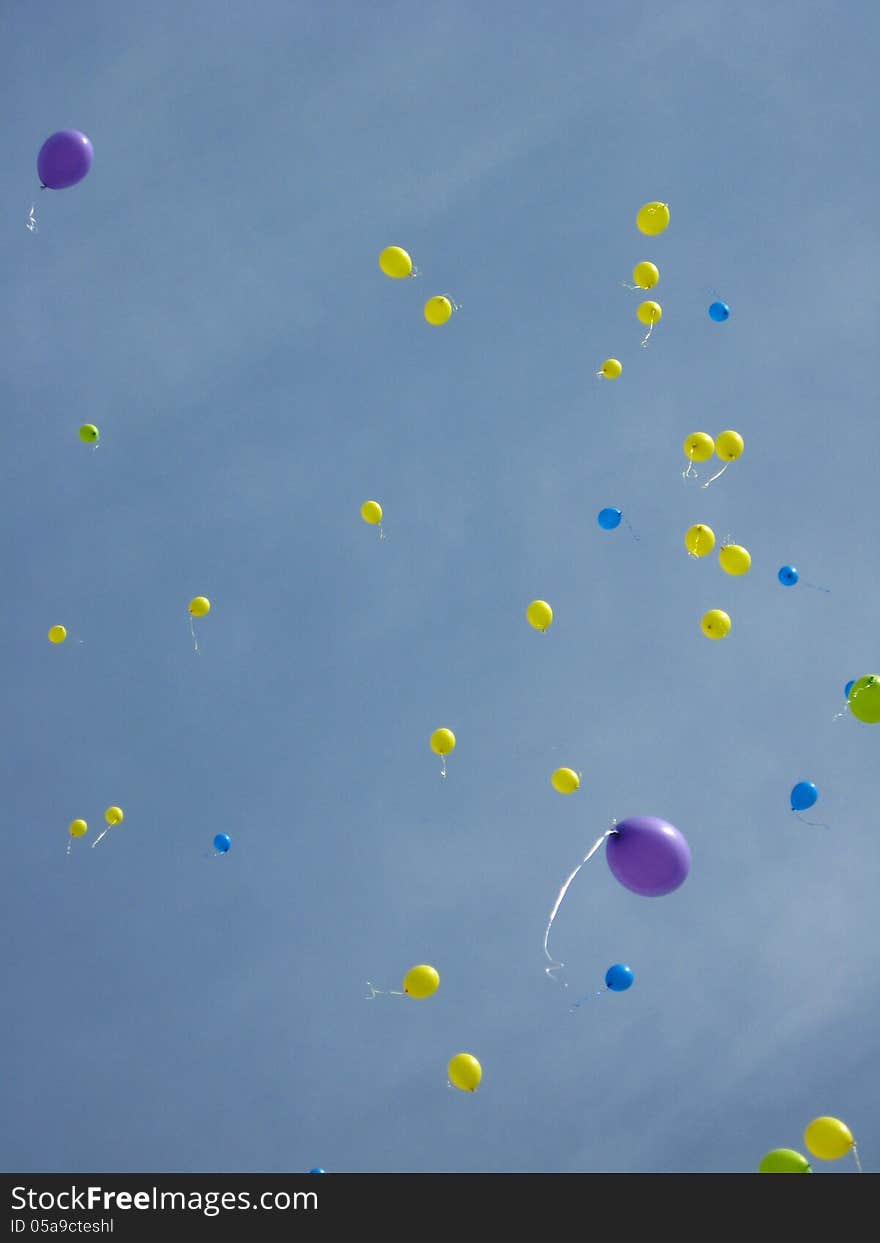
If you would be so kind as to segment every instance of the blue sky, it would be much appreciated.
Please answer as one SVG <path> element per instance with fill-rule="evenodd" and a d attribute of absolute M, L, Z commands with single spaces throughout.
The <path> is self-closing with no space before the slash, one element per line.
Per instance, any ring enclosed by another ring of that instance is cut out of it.
<path fill-rule="evenodd" d="M 142 11 L 49 1 L 8 9 L 2 21 L 3 472 L 5 606 L 1 612 L 8 1022 L 1 1037 L 7 1096 L 0 1162 L 9 1171 L 752 1171 L 770 1147 L 803 1148 L 803 1127 L 821 1113 L 849 1123 L 866 1169 L 877 1168 L 877 761 L 880 731 L 839 713 L 847 680 L 879 670 L 876 503 L 877 171 L 865 135 L 880 20 L 873 5 L 692 3 L 553 4 L 154 3 Z M 662 815 L 688 837 L 693 871 L 675 894 L 646 900 L 620 887 L 600 854 L 577 876 L 551 932 L 568 989 L 544 976 L 543 927 L 563 879 L 614 818 Z M 35 158 L 46 135 L 70 126 L 92 138 L 95 166 L 78 187 L 40 193 Z M 709 490 L 681 478 L 685 435 L 729 428 L 743 435 L 746 452 Z M 698 521 L 750 548 L 753 569 L 739 580 L 684 552 L 684 530 Z M 646 350 L 626 280 L 640 258 L 658 263 L 663 317 Z M 419 961 L 437 966 L 442 986 L 431 1000 L 365 999 L 365 980 L 390 989 Z M 480 1058 L 484 1080 L 473 1098 L 447 1087 L 446 1062 L 460 1049 Z M 407 283 L 386 280 L 376 261 L 387 244 L 405 245 L 423 275 Z M 634 987 L 568 1011 L 619 960 L 634 968 Z M 634 227 L 640 204 L 669 201 L 669 231 L 647 240 Z M 788 810 L 797 780 L 820 787 L 812 829 Z M 428 327 L 421 306 L 439 292 L 462 306 L 447 326 Z M 442 725 L 458 736 L 445 781 L 427 738 Z M 198 593 L 213 600 L 194 654 L 185 606 Z M 703 638 L 699 617 L 717 606 L 734 621 L 723 643 Z M 548 599 L 556 619 L 544 636 L 524 621 L 530 599 Z M 575 796 L 556 795 L 549 774 L 562 764 L 584 773 Z M 108 803 L 123 806 L 126 821 L 90 850 Z M 383 503 L 385 542 L 358 517 L 366 498 Z M 634 530 L 600 531 L 596 513 L 617 505 Z M 91 828 L 66 856 L 67 824 L 81 815 Z M 593 375 L 609 354 L 625 367 L 613 384 Z M 102 429 L 97 451 L 76 438 L 85 421 Z M 716 296 L 733 310 L 719 327 L 706 314 Z M 775 580 L 784 562 L 802 573 L 790 591 Z M 229 856 L 210 856 L 216 831 L 233 837 Z M 54 648 L 45 633 L 60 621 L 71 638 Z"/>

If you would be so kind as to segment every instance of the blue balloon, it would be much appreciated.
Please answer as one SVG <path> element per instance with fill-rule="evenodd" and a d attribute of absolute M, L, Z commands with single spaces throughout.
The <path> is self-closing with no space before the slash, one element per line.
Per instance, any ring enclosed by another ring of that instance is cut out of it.
<path fill-rule="evenodd" d="M 326 1172 L 322 1168 L 318 1167 L 311 1168 L 309 1171 L 310 1174 L 323 1174 Z"/>
<path fill-rule="evenodd" d="M 724 322 L 730 317 L 730 310 L 729 305 L 721 301 L 716 301 L 711 304 L 708 312 L 711 319 L 716 322 Z"/>
<path fill-rule="evenodd" d="M 801 781 L 795 785 L 791 792 L 791 810 L 797 812 L 806 810 L 815 804 L 818 798 L 818 789 L 813 782 Z"/>
<path fill-rule="evenodd" d="M 632 985 L 634 977 L 632 969 L 628 966 L 624 964 L 619 963 L 611 966 L 607 971 L 605 977 L 605 983 L 607 988 L 612 991 L 625 991 Z"/>
<path fill-rule="evenodd" d="M 783 565 L 778 572 L 778 580 L 784 586 L 789 587 L 795 585 L 799 579 L 799 571 L 793 566 Z"/>
<path fill-rule="evenodd" d="M 216 851 L 220 853 L 227 853 L 231 847 L 231 838 L 226 834 L 220 833 L 215 836 L 213 840 L 213 844 Z"/>
<path fill-rule="evenodd" d="M 846 685 L 844 690 L 845 698 L 849 699 L 850 692 L 852 689 L 855 680 L 850 680 Z"/>
<path fill-rule="evenodd" d="M 609 507 L 601 510 L 598 515 L 598 522 L 601 528 L 608 530 L 613 530 L 619 525 L 622 517 L 622 511 L 616 508 Z"/>

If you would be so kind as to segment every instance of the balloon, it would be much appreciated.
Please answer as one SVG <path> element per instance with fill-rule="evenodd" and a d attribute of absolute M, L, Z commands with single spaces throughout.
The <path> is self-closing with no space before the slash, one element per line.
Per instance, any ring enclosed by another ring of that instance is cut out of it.
<path fill-rule="evenodd" d="M 124 813 L 120 807 L 114 805 L 107 808 L 105 812 L 105 820 L 109 826 L 117 825 L 123 821 L 124 817 Z"/>
<path fill-rule="evenodd" d="M 846 683 L 844 693 L 846 698 L 848 699 L 855 680 L 851 680 Z"/>
<path fill-rule="evenodd" d="M 732 625 L 729 615 L 723 611 L 716 608 L 707 612 L 701 620 L 701 627 L 706 637 L 717 640 L 722 639 L 729 633 Z"/>
<path fill-rule="evenodd" d="M 323 1168 L 319 1167 L 314 1167 L 308 1171 L 311 1174 L 324 1174 L 325 1172 Z"/>
<path fill-rule="evenodd" d="M 99 429 L 94 424 L 83 424 L 79 430 L 79 436 L 82 441 L 86 443 L 96 443 L 100 437 Z"/>
<path fill-rule="evenodd" d="M 818 798 L 818 789 L 814 783 L 806 781 L 800 781 L 793 787 L 790 797 L 792 811 L 798 812 L 806 810 L 815 804 Z"/>
<path fill-rule="evenodd" d="M 736 432 L 731 430 L 725 430 L 717 437 L 715 443 L 715 452 L 719 457 L 728 462 L 734 461 L 742 455 L 744 448 L 743 438 Z"/>
<path fill-rule="evenodd" d="M 545 600 L 534 600 L 529 605 L 526 612 L 527 620 L 533 628 L 543 632 L 551 625 L 553 618 L 553 609 Z"/>
<path fill-rule="evenodd" d="M 715 443 L 712 437 L 703 432 L 696 432 L 688 436 L 684 443 L 684 452 L 689 459 L 694 462 L 704 462 L 711 457 L 715 449 Z"/>
<path fill-rule="evenodd" d="M 647 290 L 652 288 L 659 282 L 659 270 L 652 262 L 646 261 L 638 262 L 633 270 L 633 281 L 638 288 Z"/>
<path fill-rule="evenodd" d="M 53 625 L 48 632 L 49 641 L 54 644 L 60 644 L 64 642 L 67 636 L 66 628 L 62 625 Z"/>
<path fill-rule="evenodd" d="M 799 579 L 799 572 L 795 567 L 788 565 L 784 565 L 779 569 L 777 577 L 780 583 L 784 586 L 789 587 L 795 585 Z"/>
<path fill-rule="evenodd" d="M 725 572 L 733 576 L 738 576 L 746 574 L 750 568 L 751 562 L 751 556 L 747 549 L 738 545 L 730 544 L 724 546 L 720 549 L 719 556 L 720 565 Z"/>
<path fill-rule="evenodd" d="M 405 993 L 415 999 L 423 999 L 433 994 L 439 986 L 440 979 L 438 973 L 434 967 L 426 964 L 421 964 L 411 968 L 404 977 L 403 986 Z"/>
<path fill-rule="evenodd" d="M 760 1162 L 759 1173 L 798 1173 L 813 1172 L 806 1158 L 801 1154 L 793 1150 L 785 1148 L 769 1151 Z"/>
<path fill-rule="evenodd" d="M 201 617 L 206 615 L 211 609 L 211 604 L 208 598 L 201 596 L 197 596 L 190 601 L 189 608 L 190 614 L 195 617 Z"/>
<path fill-rule="evenodd" d="M 448 1078 L 453 1085 L 463 1091 L 475 1091 L 481 1080 L 482 1072 L 480 1063 L 473 1055 L 466 1053 L 458 1053 L 450 1061 L 448 1065 Z"/>
<path fill-rule="evenodd" d="M 580 783 L 580 778 L 577 772 L 568 767 L 563 767 L 554 771 L 551 777 L 551 782 L 555 790 L 563 794 L 569 794 L 576 791 L 579 787 Z"/>
<path fill-rule="evenodd" d="M 361 508 L 361 515 L 363 520 L 367 523 L 373 525 L 377 525 L 381 523 L 383 515 L 382 507 L 377 501 L 371 500 L 364 502 Z"/>
<path fill-rule="evenodd" d="M 82 180 L 90 170 L 93 160 L 93 150 L 91 142 L 84 134 L 74 130 L 63 130 L 52 134 L 43 144 L 38 154 L 37 167 L 39 177 L 43 186 L 50 189 L 61 189 L 70 187 Z"/>
<path fill-rule="evenodd" d="M 445 324 L 450 318 L 453 312 L 452 302 L 446 296 L 436 296 L 429 299 L 426 303 L 424 309 L 425 318 L 429 324 L 437 326 Z"/>
<path fill-rule="evenodd" d="M 397 246 L 391 246 L 384 249 L 379 255 L 379 265 L 384 274 L 393 279 L 399 279 L 409 277 L 413 271 L 412 261 L 408 253 L 403 249 Z"/>
<path fill-rule="evenodd" d="M 855 1145 L 854 1137 L 845 1123 L 833 1117 L 823 1116 L 815 1119 L 805 1128 L 804 1141 L 810 1153 L 814 1156 L 829 1161 L 838 1159 L 846 1155 Z"/>
<path fill-rule="evenodd" d="M 725 302 L 717 301 L 711 304 L 708 311 L 710 318 L 715 322 L 724 322 L 730 317 L 730 308 Z"/>
<path fill-rule="evenodd" d="M 855 717 L 864 723 L 880 723 L 880 675 L 869 675 L 856 680 L 850 692 L 848 700 L 850 710 Z"/>
<path fill-rule="evenodd" d="M 83 819 L 74 819 L 69 826 L 69 833 L 72 838 L 78 838 L 86 834 L 87 830 L 87 822 Z"/>
<path fill-rule="evenodd" d="M 214 849 L 219 853 L 228 853 L 231 847 L 231 839 L 226 833 L 219 833 L 214 836 L 213 843 Z"/>
<path fill-rule="evenodd" d="M 645 896 L 661 896 L 676 890 L 687 877 L 691 864 L 691 853 L 687 841 L 677 828 L 659 817 L 631 817 L 618 823 L 607 839 L 606 856 L 610 869 L 618 881 L 632 892 Z"/>
<path fill-rule="evenodd" d="M 455 734 L 447 728 L 441 728 L 434 731 L 430 738 L 430 745 L 432 750 L 440 756 L 444 756 L 452 752 L 456 744 Z"/>
<path fill-rule="evenodd" d="M 696 524 L 688 529 L 685 535 L 685 544 L 689 553 L 695 557 L 702 557 L 711 552 L 715 544 L 715 536 L 713 530 L 704 524 Z"/>
<path fill-rule="evenodd" d="M 607 971 L 605 977 L 605 983 L 607 988 L 612 991 L 625 991 L 632 985 L 634 977 L 632 969 L 627 965 L 618 963 L 611 966 Z"/>
<path fill-rule="evenodd" d="M 660 321 L 662 317 L 662 309 L 659 303 L 652 301 L 644 301 L 637 307 L 637 318 L 644 324 L 648 326 L 652 326 Z"/>
<path fill-rule="evenodd" d="M 601 510 L 598 515 L 598 522 L 601 528 L 605 530 L 612 530 L 619 526 L 622 516 L 622 511 L 616 508 L 610 507 Z"/>
<path fill-rule="evenodd" d="M 607 358 L 603 364 L 599 374 L 605 378 L 612 379 L 618 378 L 622 372 L 622 365 L 617 359 L 611 358 Z"/>
<path fill-rule="evenodd" d="M 655 236 L 661 233 L 667 228 L 670 221 L 670 214 L 668 204 L 653 201 L 643 205 L 637 215 L 637 227 L 642 233 L 651 236 Z"/>

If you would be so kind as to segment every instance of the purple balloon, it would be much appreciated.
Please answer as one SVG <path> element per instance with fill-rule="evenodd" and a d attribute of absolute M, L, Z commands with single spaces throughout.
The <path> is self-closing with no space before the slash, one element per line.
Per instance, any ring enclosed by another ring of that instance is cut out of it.
<path fill-rule="evenodd" d="M 616 831 L 607 838 L 606 855 L 609 866 L 616 879 L 629 890 L 644 896 L 660 896 L 670 893 L 683 883 L 690 871 L 691 853 L 687 841 L 678 829 L 661 818 L 647 816 L 627 818 L 616 825 Z"/>
<path fill-rule="evenodd" d="M 40 180 L 44 187 L 54 189 L 68 188 L 82 180 L 90 170 L 93 160 L 93 147 L 88 137 L 78 131 L 66 130 L 54 133 L 45 141 L 38 154 L 37 167 Z"/>

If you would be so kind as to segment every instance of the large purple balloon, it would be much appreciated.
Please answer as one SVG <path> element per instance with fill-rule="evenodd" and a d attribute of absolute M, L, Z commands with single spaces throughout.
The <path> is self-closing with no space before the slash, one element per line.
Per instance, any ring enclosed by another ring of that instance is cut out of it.
<path fill-rule="evenodd" d="M 630 817 L 618 823 L 615 831 L 606 840 L 606 856 L 610 869 L 618 881 L 633 892 L 645 896 L 660 896 L 670 893 L 683 883 L 690 871 L 691 853 L 687 841 L 678 829 L 659 817 Z"/>
<path fill-rule="evenodd" d="M 39 178 L 44 187 L 54 189 L 68 188 L 82 180 L 90 170 L 93 160 L 93 147 L 87 136 L 75 130 L 64 130 L 52 134 L 44 143 L 39 152 L 37 164 Z"/>

